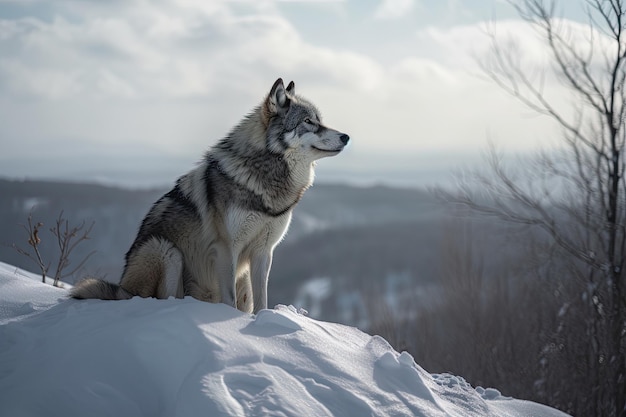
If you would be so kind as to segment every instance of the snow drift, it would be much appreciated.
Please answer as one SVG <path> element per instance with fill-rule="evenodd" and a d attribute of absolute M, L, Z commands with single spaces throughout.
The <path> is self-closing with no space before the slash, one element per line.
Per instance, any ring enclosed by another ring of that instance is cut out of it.
<path fill-rule="evenodd" d="M 0 416 L 279 416 L 454 416 L 567 417 L 562 412 L 535 403 L 504 397 L 495 389 L 473 388 L 461 378 L 449 374 L 431 375 L 417 365 L 407 352 L 398 353 L 381 337 L 368 335 L 354 328 L 310 319 L 293 307 L 281 306 L 252 315 L 242 313 L 225 305 L 200 302 L 190 298 L 162 300 L 136 298 L 127 301 L 67 300 L 67 291 L 37 282 L 37 276 L 0 263 Z"/>

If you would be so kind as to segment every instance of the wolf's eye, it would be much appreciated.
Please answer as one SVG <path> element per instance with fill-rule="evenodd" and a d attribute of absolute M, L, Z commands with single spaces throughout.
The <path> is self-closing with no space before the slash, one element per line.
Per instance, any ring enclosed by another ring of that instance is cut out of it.
<path fill-rule="evenodd" d="M 312 123 L 311 119 L 307 117 L 307 118 L 304 119 L 304 123 L 308 124 L 312 124 Z"/>

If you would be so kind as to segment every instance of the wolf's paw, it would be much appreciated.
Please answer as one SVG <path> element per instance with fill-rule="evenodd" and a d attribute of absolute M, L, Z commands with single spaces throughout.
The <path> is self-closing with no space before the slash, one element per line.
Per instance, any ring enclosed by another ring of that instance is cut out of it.
<path fill-rule="evenodd" d="M 253 311 L 253 303 L 252 294 L 251 294 L 247 292 L 242 292 L 244 293 L 238 293 L 237 296 L 237 307 L 240 311 L 250 313 Z"/>
<path fill-rule="evenodd" d="M 200 301 L 215 303 L 221 302 L 220 301 L 217 296 L 216 293 L 210 290 L 203 289 L 201 290 L 193 291 L 190 295 L 194 298 Z"/>

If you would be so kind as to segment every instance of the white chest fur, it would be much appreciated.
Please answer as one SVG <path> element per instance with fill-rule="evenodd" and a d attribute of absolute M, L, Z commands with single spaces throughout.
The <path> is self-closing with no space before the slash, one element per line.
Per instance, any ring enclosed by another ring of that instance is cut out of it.
<path fill-rule="evenodd" d="M 291 211 L 277 217 L 272 217 L 256 212 L 234 208 L 227 210 L 226 217 L 226 226 L 229 237 L 229 248 L 232 264 L 229 275 L 233 278 L 222 276 L 220 287 L 221 301 L 247 312 L 257 312 L 261 309 L 267 308 L 267 285 L 273 250 L 282 238 L 287 230 L 291 217 Z"/>
<path fill-rule="evenodd" d="M 238 254 L 249 248 L 252 252 L 263 251 L 271 251 L 282 238 L 287 231 L 291 218 L 291 210 L 280 217 L 270 217 L 261 213 L 244 210 L 240 208 L 232 208 L 228 210 L 226 217 L 226 225 L 233 251 Z"/>

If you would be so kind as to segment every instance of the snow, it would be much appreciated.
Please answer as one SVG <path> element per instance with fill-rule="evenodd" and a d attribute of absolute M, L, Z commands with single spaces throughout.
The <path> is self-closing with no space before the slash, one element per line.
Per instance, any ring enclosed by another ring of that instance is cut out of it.
<path fill-rule="evenodd" d="M 10 321 L 25 317 L 37 312 L 45 310 L 59 303 L 67 297 L 67 289 L 56 288 L 51 285 L 45 285 L 41 283 L 41 275 L 37 275 L 22 270 L 4 263 L 0 262 L 0 325 Z"/>
<path fill-rule="evenodd" d="M 447 374 L 432 375 L 417 365 L 410 354 L 397 352 L 381 337 L 368 335 L 352 327 L 313 320 L 291 306 L 278 306 L 255 315 L 245 314 L 225 305 L 200 302 L 191 298 L 162 300 L 134 298 L 126 301 L 67 300 L 67 290 L 41 283 L 38 276 L 0 262 L 0 416 L 307 416 L 406 416 L 429 417 L 449 416 L 566 417 L 563 413 L 536 403 L 504 397 L 496 389 L 472 388 L 463 378 Z"/>

